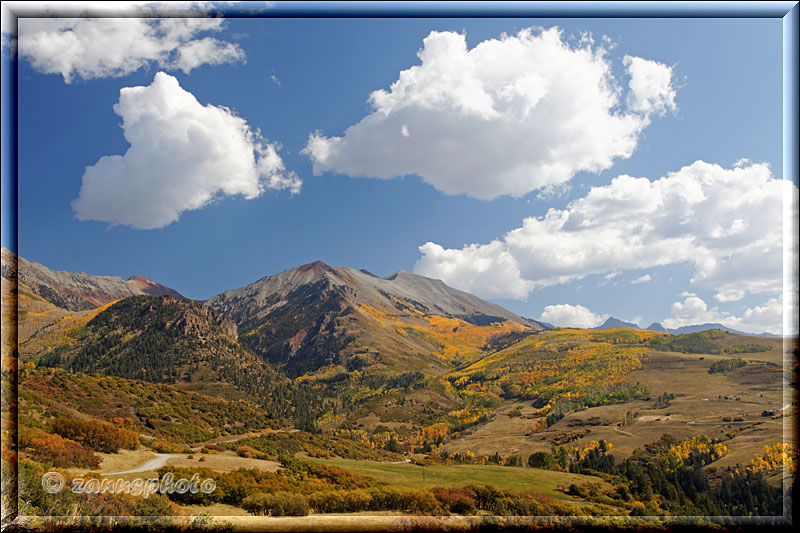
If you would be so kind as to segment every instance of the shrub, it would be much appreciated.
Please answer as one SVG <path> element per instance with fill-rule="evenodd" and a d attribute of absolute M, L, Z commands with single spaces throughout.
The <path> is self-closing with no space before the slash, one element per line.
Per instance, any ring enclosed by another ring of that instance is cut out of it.
<path fill-rule="evenodd" d="M 160 494 L 151 494 L 146 498 L 141 498 L 137 499 L 136 506 L 134 512 L 135 516 L 170 516 L 176 514 L 176 506 L 171 503 L 167 496 Z"/>
<path fill-rule="evenodd" d="M 97 451 L 107 453 L 116 453 L 122 448 L 134 450 L 139 446 L 138 434 L 127 429 L 115 427 L 114 425 L 96 420 L 83 420 L 67 418 L 56 418 L 52 424 L 52 431 L 64 438 L 69 439 L 90 447 Z"/>
<path fill-rule="evenodd" d="M 378 510 L 394 510 L 407 511 L 411 513 L 422 514 L 437 514 L 440 508 L 436 499 L 430 491 L 419 489 L 406 489 L 391 487 L 374 488 L 369 490 L 373 500 L 373 509 Z"/>
<path fill-rule="evenodd" d="M 505 466 L 514 467 L 524 467 L 525 463 L 521 455 L 510 455 L 504 462 Z"/>
<path fill-rule="evenodd" d="M 473 486 L 467 487 L 475 492 L 476 507 L 496 515 L 538 516 L 543 515 L 551 515 L 570 514 L 574 513 L 574 508 L 568 506 L 561 510 L 547 497 L 540 494 L 533 495 L 504 490 L 487 485 L 485 486 Z"/>
<path fill-rule="evenodd" d="M 267 458 L 265 454 L 249 446 L 239 446 L 236 450 L 237 455 L 244 458 L 265 459 Z"/>
<path fill-rule="evenodd" d="M 44 436 L 33 438 L 30 444 L 32 455 L 38 461 L 62 468 L 78 467 L 83 468 L 97 468 L 102 459 L 94 454 L 92 448 L 63 438 L 58 435 L 49 434 Z"/>
<path fill-rule="evenodd" d="M 364 511 L 374 509 L 372 495 L 365 490 L 359 489 L 354 490 L 316 492 L 308 496 L 309 505 L 317 512 L 322 513 L 351 513 Z"/>
<path fill-rule="evenodd" d="M 476 494 L 472 489 L 464 487 L 460 488 L 452 487 L 437 487 L 432 489 L 432 493 L 443 509 L 451 513 L 469 515 L 476 513 Z"/>
<path fill-rule="evenodd" d="M 378 487 L 369 489 L 343 490 L 316 492 L 309 495 L 309 503 L 314 510 L 321 513 L 350 513 L 370 510 L 375 511 L 405 511 L 420 514 L 439 514 L 442 510 L 437 500 L 429 490 L 418 490 L 395 487 Z"/>
<path fill-rule="evenodd" d="M 639 504 L 633 506 L 630 513 L 630 516 L 647 516 L 648 514 L 644 506 L 644 505 Z"/>
<path fill-rule="evenodd" d="M 746 365 L 748 363 L 741 358 L 737 358 L 727 359 L 722 359 L 712 364 L 708 372 L 711 373 L 729 372 L 735 369 Z"/>
<path fill-rule="evenodd" d="M 573 483 L 569 487 L 566 493 L 573 496 L 577 496 L 581 497 L 586 496 L 584 492 L 578 485 Z"/>
<path fill-rule="evenodd" d="M 272 494 L 259 493 L 249 496 L 242 501 L 242 507 L 253 515 L 286 516 L 306 516 L 309 512 L 309 508 L 308 501 L 302 495 L 285 492 L 279 492 Z"/>
<path fill-rule="evenodd" d="M 532 468 L 555 470 L 557 466 L 556 460 L 551 454 L 544 452 L 535 452 L 528 457 L 528 466 Z"/>

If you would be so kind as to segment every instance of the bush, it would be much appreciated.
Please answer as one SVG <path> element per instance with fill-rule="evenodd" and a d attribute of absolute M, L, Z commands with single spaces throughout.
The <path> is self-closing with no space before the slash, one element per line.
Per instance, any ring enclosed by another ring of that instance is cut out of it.
<path fill-rule="evenodd" d="M 429 490 L 418 490 L 393 487 L 380 487 L 371 489 L 341 490 L 316 492 L 309 495 L 309 503 L 316 512 L 325 513 L 349 513 L 365 511 L 403 511 L 420 514 L 439 514 L 442 510 L 437 500 Z"/>
<path fill-rule="evenodd" d="M 302 495 L 285 492 L 278 492 L 273 494 L 260 493 L 249 496 L 242 501 L 242 508 L 254 515 L 273 516 L 305 516 L 309 514 L 309 508 L 308 501 Z"/>
<path fill-rule="evenodd" d="M 535 452 L 528 457 L 528 466 L 532 468 L 555 470 L 557 466 L 556 460 L 550 453 L 542 452 Z"/>
<path fill-rule="evenodd" d="M 391 487 L 369 489 L 373 502 L 373 510 L 394 510 L 405 511 L 417 514 L 437 514 L 440 508 L 436 499 L 430 491 L 419 489 L 406 489 Z"/>
<path fill-rule="evenodd" d="M 504 465 L 511 467 L 524 467 L 525 463 L 522 456 L 518 455 L 512 455 L 505 459 Z"/>
<path fill-rule="evenodd" d="M 267 455 L 249 446 L 239 446 L 236 450 L 236 452 L 239 457 L 257 459 L 267 459 Z"/>
<path fill-rule="evenodd" d="M 134 450 L 139 446 L 138 434 L 127 429 L 115 427 L 114 425 L 96 420 L 83 420 L 67 418 L 56 418 L 52 424 L 52 431 L 64 438 L 78 442 L 97 451 L 107 453 L 116 453 L 122 448 Z"/>
<path fill-rule="evenodd" d="M 141 498 L 137 499 L 136 506 L 134 512 L 135 516 L 169 516 L 177 514 L 176 507 L 172 504 L 167 496 L 160 494 L 151 494 L 146 498 Z"/>
<path fill-rule="evenodd" d="M 648 514 L 644 506 L 642 505 L 634 505 L 632 509 L 631 508 L 630 516 L 647 516 Z"/>
<path fill-rule="evenodd" d="M 748 363 L 741 358 L 737 358 L 727 359 L 722 359 L 712 364 L 708 372 L 711 373 L 729 372 L 735 369 L 746 365 Z"/>
<path fill-rule="evenodd" d="M 313 493 L 307 497 L 311 507 L 318 513 L 351 513 L 364 511 L 374 509 L 372 495 L 365 490 L 357 489 L 358 490 L 328 491 Z"/>
<path fill-rule="evenodd" d="M 472 489 L 464 487 L 460 488 L 452 487 L 442 488 L 444 487 L 437 487 L 432 489 L 432 493 L 443 509 L 451 513 L 468 515 L 475 514 L 476 510 L 476 494 Z"/>
<path fill-rule="evenodd" d="M 584 497 L 585 493 L 582 488 L 578 486 L 579 485 L 572 483 L 569 487 L 566 493 L 573 496 Z"/>
<path fill-rule="evenodd" d="M 97 468 L 102 459 L 94 454 L 92 448 L 85 446 L 73 441 L 64 439 L 58 435 L 49 434 L 44 436 L 33 438 L 30 444 L 32 455 L 38 461 L 62 468 L 78 467 L 83 468 Z"/>

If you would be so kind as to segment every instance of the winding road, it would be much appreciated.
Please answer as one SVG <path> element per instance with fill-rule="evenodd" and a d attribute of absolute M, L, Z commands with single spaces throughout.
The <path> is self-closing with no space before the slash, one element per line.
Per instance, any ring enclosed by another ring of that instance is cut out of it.
<path fill-rule="evenodd" d="M 155 453 L 156 457 L 147 461 L 138 467 L 134 469 L 124 471 L 101 474 L 104 475 L 116 475 L 146 472 L 156 470 L 159 468 L 163 467 L 170 458 L 180 456 L 177 454 L 171 454 Z"/>

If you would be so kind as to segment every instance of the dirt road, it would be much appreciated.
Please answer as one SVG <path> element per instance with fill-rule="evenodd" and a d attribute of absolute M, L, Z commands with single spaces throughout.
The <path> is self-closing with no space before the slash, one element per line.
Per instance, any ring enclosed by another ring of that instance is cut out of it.
<path fill-rule="evenodd" d="M 138 467 L 134 469 L 118 472 L 102 474 L 103 475 L 116 475 L 146 472 L 156 470 L 164 466 L 169 459 L 173 457 L 177 457 L 180 455 L 174 454 L 168 454 L 156 453 L 154 458 L 147 461 Z"/>

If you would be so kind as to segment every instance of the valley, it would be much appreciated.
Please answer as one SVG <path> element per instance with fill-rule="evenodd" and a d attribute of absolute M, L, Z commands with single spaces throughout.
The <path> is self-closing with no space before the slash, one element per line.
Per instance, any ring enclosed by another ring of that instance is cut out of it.
<path fill-rule="evenodd" d="M 644 516 L 781 515 L 783 479 L 792 479 L 797 444 L 794 440 L 797 339 L 749 336 L 715 329 L 681 334 L 621 327 L 602 329 L 551 328 L 434 280 L 401 271 L 384 278 L 315 261 L 198 302 L 150 280 L 73 275 L 16 259 L 3 250 L 3 326 L 4 390 L 17 390 L 3 399 L 3 457 L 14 457 L 30 515 L 46 515 L 77 508 L 84 514 L 142 515 L 251 514 L 271 521 L 282 515 L 389 515 Z M 66 477 L 152 478 L 165 475 L 213 477 L 218 489 L 210 494 L 156 495 L 150 499 L 43 493 L 38 477 L 54 468 Z M 744 492 L 757 492 L 757 500 L 742 500 Z M 12 474 L 13 464 L 4 458 L 4 473 Z"/>

